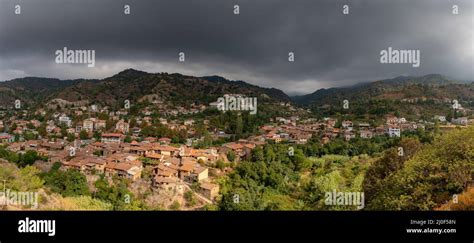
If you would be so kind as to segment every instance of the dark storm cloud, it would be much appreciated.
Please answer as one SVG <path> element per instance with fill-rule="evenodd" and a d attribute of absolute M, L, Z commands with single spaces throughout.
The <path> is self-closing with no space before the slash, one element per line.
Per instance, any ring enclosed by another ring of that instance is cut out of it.
<path fill-rule="evenodd" d="M 341 0 L 183 0 L 150 1 L 86 0 L 24 0 L 20 1 L 0 0 L 0 80 L 26 76 L 41 76 L 65 78 L 103 78 L 130 67 L 152 72 L 178 72 L 196 76 L 217 74 L 227 78 L 244 80 L 262 86 L 279 88 L 290 93 L 309 93 L 318 88 L 352 84 L 358 82 L 404 75 L 422 75 L 430 73 L 439 73 L 461 79 L 472 79 L 474 58 L 473 41 L 474 28 L 472 2 L 468 0 L 353 0 L 349 1 Z M 77 64 L 69 65 L 54 63 L 54 51 L 65 46 L 71 49 L 92 49 L 96 51 L 96 66 L 92 68 Z M 419 49 L 421 53 L 421 67 L 415 68 L 408 64 L 379 64 L 379 52 L 390 47 L 401 49 Z M 182 50 L 186 55 L 186 63 L 178 63 L 178 54 Z M 131 5 L 131 15 L 123 15 L 123 4 Z M 350 6 L 350 15 L 342 15 L 342 7 L 345 3 Z M 22 15 L 14 15 L 14 5 L 20 3 Z M 295 63 L 289 63 L 287 58 L 290 51 L 295 52 Z M 459 15 L 451 14 L 453 4 L 459 5 Z M 233 15 L 234 3 L 240 6 L 240 15 Z"/>

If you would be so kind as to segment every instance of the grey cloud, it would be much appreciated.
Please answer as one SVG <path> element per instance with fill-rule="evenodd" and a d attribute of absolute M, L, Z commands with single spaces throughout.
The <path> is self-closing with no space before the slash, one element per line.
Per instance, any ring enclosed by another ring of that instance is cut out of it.
<path fill-rule="evenodd" d="M 151 72 L 179 72 L 196 76 L 217 74 L 227 78 L 243 80 L 262 86 L 279 88 L 289 93 L 308 93 L 322 87 L 349 85 L 358 82 L 404 75 L 422 75 L 430 73 L 439 73 L 461 79 L 473 79 L 474 51 L 472 45 L 474 41 L 473 2 L 468 0 L 396 0 L 291 0 L 163 0 L 159 1 L 139 0 L 122 1 L 112 0 L 62 0 L 24 0 L 20 2 L 22 15 L 13 15 L 13 7 L 17 2 L 0 0 L 0 80 L 29 76 L 68 78 L 101 78 L 113 75 L 125 68 L 131 67 Z M 83 65 L 54 65 L 54 51 L 65 46 L 72 49 L 96 49 L 96 68 L 88 68 Z M 401 49 L 421 49 L 421 68 L 412 68 L 409 64 L 385 65 L 379 63 L 379 52 L 390 46 Z M 181 51 L 186 52 L 186 63 L 178 63 L 177 54 Z M 128 16 L 123 15 L 123 4 L 130 4 L 132 13 Z M 296 60 L 293 64 L 286 60 L 289 51 L 295 52 Z M 460 15 L 451 15 L 452 4 L 459 4 Z M 341 13 L 343 4 L 350 4 L 350 14 L 346 16 Z M 238 17 L 232 13 L 234 4 L 239 4 L 241 13 Z"/>

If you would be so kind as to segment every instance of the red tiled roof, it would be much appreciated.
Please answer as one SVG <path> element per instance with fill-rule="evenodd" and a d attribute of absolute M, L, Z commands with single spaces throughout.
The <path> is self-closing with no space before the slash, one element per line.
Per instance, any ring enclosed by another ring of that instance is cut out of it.
<path fill-rule="evenodd" d="M 118 163 L 112 162 L 110 162 L 106 164 L 106 168 L 114 169 L 116 170 L 127 171 L 131 169 L 133 167 L 135 167 L 135 165 L 128 163 L 124 163 L 122 162 Z"/>
<path fill-rule="evenodd" d="M 222 145 L 233 150 L 243 149 L 242 148 L 244 147 L 240 144 L 232 143 L 230 143 Z"/>
<path fill-rule="evenodd" d="M 172 146 L 166 145 L 156 145 L 152 148 L 155 150 L 164 151 L 177 151 L 178 149 Z"/>
<path fill-rule="evenodd" d="M 192 163 L 188 163 L 181 165 L 179 168 L 179 170 L 184 171 L 192 171 L 194 168 L 194 164 Z"/>

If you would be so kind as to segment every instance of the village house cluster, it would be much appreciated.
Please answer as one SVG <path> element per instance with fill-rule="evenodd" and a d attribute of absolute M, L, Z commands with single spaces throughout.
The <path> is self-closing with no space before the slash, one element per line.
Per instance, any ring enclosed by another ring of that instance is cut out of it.
<path fill-rule="evenodd" d="M 209 126 L 209 120 L 203 119 L 197 120 L 184 115 L 195 114 L 205 110 L 206 106 L 193 104 L 190 108 L 179 107 L 172 109 L 155 97 L 147 97 L 162 116 L 154 118 L 154 111 L 149 106 L 141 109 L 138 116 L 134 116 L 133 124 L 127 117 L 130 111 L 126 107 L 113 112 L 107 107 L 89 106 L 74 106 L 46 116 L 46 111 L 41 109 L 34 113 L 38 116 L 49 117 L 43 121 L 22 119 L 12 116 L 0 121 L 0 142 L 11 151 L 22 153 L 29 150 L 37 151 L 39 155 L 48 157 L 49 166 L 59 161 L 63 170 L 77 170 L 86 175 L 102 174 L 108 178 L 119 177 L 133 182 L 143 180 L 145 172 L 151 173 L 147 180 L 152 188 L 168 190 L 183 185 L 198 185 L 200 194 L 210 200 L 214 200 L 220 191 L 215 179 L 232 171 L 231 163 L 237 163 L 250 157 L 252 150 L 267 143 L 283 143 L 306 144 L 313 138 L 318 138 L 322 145 L 336 138 L 343 138 L 346 142 L 357 137 L 369 139 L 375 136 L 401 137 L 402 132 L 422 129 L 437 122 L 441 126 L 447 127 L 472 125 L 473 120 L 466 117 L 453 118 L 449 123 L 445 116 L 437 115 L 430 121 L 409 121 L 405 118 L 392 115 L 385 116 L 382 124 L 375 126 L 365 122 L 346 120 L 339 121 L 330 117 L 319 119 L 309 118 L 301 119 L 299 115 L 291 115 L 287 117 L 274 117 L 271 122 L 260 127 L 259 132 L 244 139 L 199 149 L 193 145 L 204 138 L 196 134 L 196 126 L 198 122 L 203 124 L 213 139 L 229 139 L 233 134 L 227 134 L 223 131 Z M 187 144 L 178 143 L 167 137 L 145 137 L 142 133 L 143 125 L 153 125 L 152 121 L 157 121 L 165 128 L 174 131 L 184 131 L 188 140 Z M 280 106 L 293 110 L 292 114 L 308 114 L 307 110 L 298 110 L 289 104 L 281 102 Z M 107 114 L 106 119 L 98 114 Z M 65 106 L 61 102 L 54 106 Z"/>
<path fill-rule="evenodd" d="M 198 182 L 199 192 L 210 200 L 215 199 L 219 191 L 219 187 L 213 180 L 219 176 L 231 171 L 231 168 L 215 169 L 217 161 L 228 164 L 230 162 L 226 156 L 232 151 L 237 161 L 249 156 L 252 149 L 265 143 L 258 141 L 241 140 L 234 142 L 226 143 L 221 146 L 202 149 L 197 149 L 184 144 L 172 144 L 172 139 L 165 137 L 158 138 L 152 137 L 142 137 L 139 127 L 131 128 L 128 122 L 120 117 L 127 114 L 126 110 L 110 113 L 110 118 L 117 121 L 112 127 L 107 130 L 107 121 L 96 117 L 88 117 L 81 120 L 74 119 L 74 115 L 83 115 L 82 110 L 71 109 L 72 117 L 64 113 L 54 113 L 52 119 L 45 122 L 45 131 L 49 137 L 53 135 L 53 139 L 39 136 L 38 131 L 42 123 L 36 120 L 16 120 L 8 123 L 15 125 L 8 127 L 1 123 L 3 129 L 10 132 L 0 134 L 1 141 L 11 151 L 21 153 L 31 150 L 36 151 L 39 155 L 48 157 L 49 167 L 43 170 L 47 171 L 55 162 L 61 163 L 61 170 L 77 170 L 86 175 L 104 174 L 107 178 L 117 177 L 129 180 L 133 182 L 141 180 L 145 169 L 149 168 L 152 174 L 150 184 L 154 189 L 164 189 L 175 188 L 184 183 L 191 185 Z M 186 130 L 192 138 L 195 123 L 194 119 L 185 119 L 181 121 L 159 118 L 160 123 L 170 129 Z M 139 117 L 137 123 L 150 123 L 149 111 L 145 109 L 142 113 L 144 117 Z M 61 137 L 64 133 L 64 128 L 67 134 L 72 134 L 74 139 L 70 140 L 66 137 Z M 27 132 L 38 136 L 34 140 L 24 136 Z M 131 143 L 124 140 L 128 135 L 132 139 Z M 87 133 L 87 138 L 81 139 L 81 133 Z M 101 134 L 98 139 L 91 136 L 96 133 Z M 94 107 L 94 111 L 101 112 Z"/>
<path fill-rule="evenodd" d="M 186 146 L 176 147 L 166 144 L 169 139 L 163 138 L 155 142 L 146 141 L 138 142 L 134 141 L 130 143 L 102 142 L 98 141 L 89 143 L 86 141 L 76 140 L 72 143 L 60 138 L 55 141 L 39 140 L 31 140 L 20 142 L 10 142 L 7 147 L 10 151 L 22 153 L 32 149 L 42 156 L 47 156 L 50 165 L 57 162 L 61 163 L 61 169 L 66 170 L 75 169 L 86 175 L 103 174 L 108 178 L 117 177 L 134 181 L 140 180 L 145 167 L 150 167 L 153 174 L 151 184 L 155 188 L 162 188 L 166 189 L 177 186 L 181 183 L 191 183 L 199 182 L 201 192 L 212 201 L 217 195 L 220 187 L 212 182 L 213 176 L 210 176 L 210 170 L 217 170 L 213 166 L 218 159 L 226 159 L 225 154 L 219 153 L 219 148 L 201 149 L 194 149 Z M 217 171 L 212 175 L 219 175 Z"/>
<path fill-rule="evenodd" d="M 474 119 L 469 119 L 466 117 L 454 118 L 451 122 L 447 122 L 445 116 L 435 116 L 432 121 L 409 121 L 402 117 L 400 118 L 393 115 L 388 115 L 384 117 L 385 123 L 378 126 L 373 126 L 366 122 L 354 122 L 350 120 L 343 120 L 339 126 L 337 126 L 337 119 L 331 118 L 325 118 L 319 121 L 315 119 L 307 119 L 300 122 L 298 117 L 293 116 L 288 118 L 278 117 L 274 118 L 274 124 L 260 127 L 264 135 L 256 137 L 262 141 L 271 141 L 275 143 L 288 142 L 290 143 L 303 144 L 307 143 L 313 136 L 318 135 L 322 144 L 326 144 L 332 139 L 340 137 L 347 141 L 357 137 L 365 139 L 370 139 L 375 136 L 382 136 L 387 135 L 390 137 L 400 137 L 402 132 L 407 131 L 414 131 L 418 129 L 425 129 L 426 125 L 434 125 L 433 121 L 438 120 L 441 128 L 448 128 L 458 126 L 466 126 L 469 124 L 474 124 Z"/>

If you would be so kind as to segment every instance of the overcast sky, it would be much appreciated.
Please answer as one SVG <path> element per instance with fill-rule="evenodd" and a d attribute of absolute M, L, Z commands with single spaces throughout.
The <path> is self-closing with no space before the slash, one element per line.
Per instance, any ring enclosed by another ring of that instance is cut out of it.
<path fill-rule="evenodd" d="M 474 80 L 474 13 L 472 0 L 277 0 L 124 0 L 0 0 L 0 81 L 29 76 L 53 77 L 64 79 L 109 77 L 127 68 L 133 68 L 150 72 L 177 72 L 193 76 L 219 75 L 232 80 L 243 80 L 256 85 L 279 88 L 290 94 L 301 94 L 310 93 L 320 88 L 340 86 L 403 75 L 421 75 L 437 73 L 460 79 Z M 71 49 L 90 49 L 96 51 L 96 65 L 92 69 L 83 64 L 55 64 L 55 51 L 64 47 Z M 415 68 L 410 64 L 380 64 L 380 51 L 390 47 L 397 49 L 415 49 L 421 51 L 421 67 Z M 184 63 L 178 62 L 178 54 L 181 50 L 187 57 Z M 124 4 L 131 5 L 131 15 L 124 15 Z M 452 4 L 459 5 L 459 15 L 452 15 Z M 288 52 L 295 52 L 295 63 L 288 62 Z M 21 7 L 21 15 L 15 15 L 13 7 L 18 3 Z M 342 15 L 343 4 L 349 4 L 349 15 Z M 240 5 L 240 15 L 233 15 L 234 4 Z"/>

